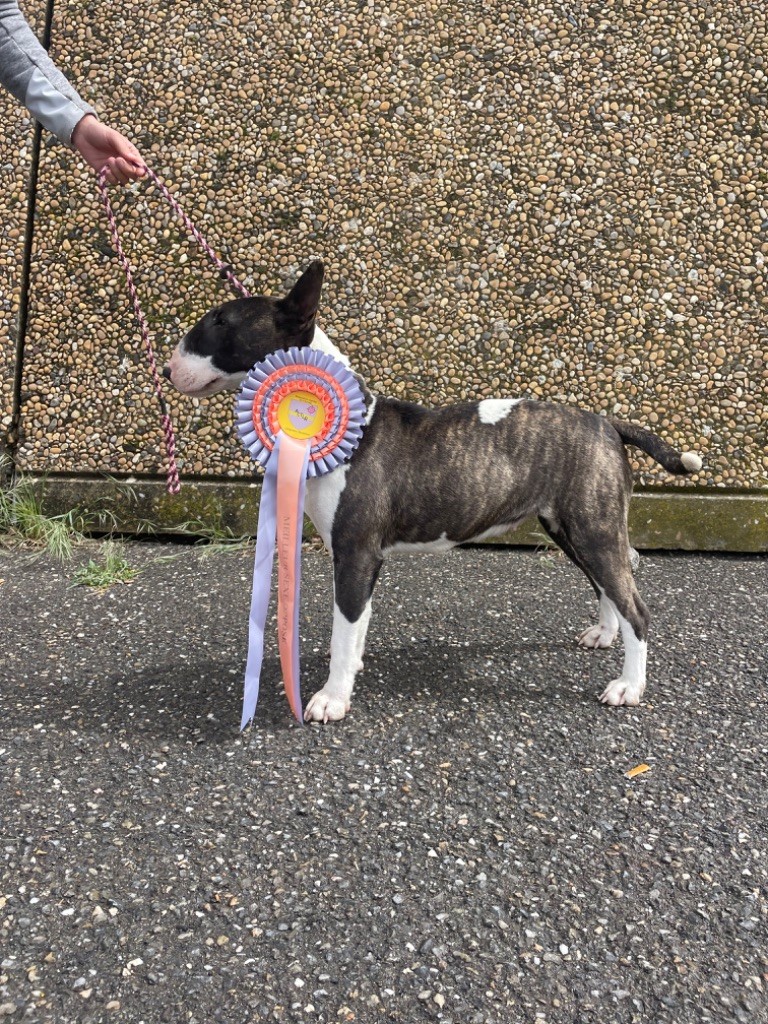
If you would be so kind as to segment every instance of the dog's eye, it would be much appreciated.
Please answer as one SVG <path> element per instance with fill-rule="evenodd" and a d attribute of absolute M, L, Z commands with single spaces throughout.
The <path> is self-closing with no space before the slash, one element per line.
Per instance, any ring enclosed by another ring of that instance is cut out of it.
<path fill-rule="evenodd" d="M 220 326 L 224 325 L 225 321 L 222 308 L 218 307 L 211 311 L 210 315 L 213 326 Z"/>

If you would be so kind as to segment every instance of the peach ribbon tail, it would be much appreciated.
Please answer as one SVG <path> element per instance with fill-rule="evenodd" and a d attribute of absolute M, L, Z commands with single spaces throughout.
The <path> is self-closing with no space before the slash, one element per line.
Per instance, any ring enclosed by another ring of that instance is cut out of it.
<path fill-rule="evenodd" d="M 307 468 L 311 441 L 298 441 L 283 432 L 278 454 L 277 488 L 278 608 L 277 612 L 279 653 L 286 693 L 291 709 L 298 722 L 303 723 L 300 688 L 299 627 L 302 529 Z"/>

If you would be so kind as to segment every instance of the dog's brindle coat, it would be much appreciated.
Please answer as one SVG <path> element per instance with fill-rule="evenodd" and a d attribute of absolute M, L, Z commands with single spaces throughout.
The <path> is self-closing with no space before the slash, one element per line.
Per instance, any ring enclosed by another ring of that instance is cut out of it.
<path fill-rule="evenodd" d="M 626 522 L 632 482 L 624 443 L 636 444 L 674 474 L 699 470 L 701 462 L 693 453 L 681 454 L 644 429 L 578 409 L 529 400 L 487 400 L 434 409 L 368 393 L 361 380 L 367 404 L 367 426 L 352 460 L 332 473 L 307 481 L 306 510 L 333 557 L 335 596 L 329 681 L 309 702 L 304 717 L 320 721 L 342 719 L 349 709 L 355 674 L 360 671 L 374 585 L 388 550 L 419 548 L 443 551 L 457 544 L 506 532 L 532 515 L 589 579 L 599 599 L 599 622 L 579 636 L 582 646 L 609 647 L 620 627 L 626 653 L 621 677 L 608 685 L 601 699 L 610 705 L 638 704 L 644 690 L 649 614 L 635 587 Z M 255 297 L 228 302 L 207 313 L 184 337 L 164 373 L 184 393 L 202 396 L 238 386 L 252 365 L 277 349 L 314 345 L 347 362 L 315 324 L 324 270 L 321 262 L 313 262 L 286 298 Z"/>

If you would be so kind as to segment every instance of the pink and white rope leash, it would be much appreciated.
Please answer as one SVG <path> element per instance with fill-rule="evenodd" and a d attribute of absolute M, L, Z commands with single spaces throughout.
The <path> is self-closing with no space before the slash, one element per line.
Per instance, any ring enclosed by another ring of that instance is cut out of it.
<path fill-rule="evenodd" d="M 125 274 L 129 293 L 146 352 L 156 394 L 160 407 L 168 461 L 167 480 L 167 489 L 170 494 L 177 494 L 180 490 L 180 483 L 176 460 L 176 447 L 173 426 L 164 396 L 160 377 L 146 319 L 141 308 L 135 283 L 132 266 L 122 247 L 115 216 L 109 197 L 106 181 L 107 168 L 103 168 L 98 176 L 97 184 L 109 224 L 114 248 L 119 262 Z M 165 185 L 153 171 L 147 167 L 147 174 L 170 204 L 188 232 L 209 257 L 220 273 L 243 297 L 249 297 L 250 293 L 235 276 L 230 267 L 221 260 L 180 206 L 178 202 Z"/>

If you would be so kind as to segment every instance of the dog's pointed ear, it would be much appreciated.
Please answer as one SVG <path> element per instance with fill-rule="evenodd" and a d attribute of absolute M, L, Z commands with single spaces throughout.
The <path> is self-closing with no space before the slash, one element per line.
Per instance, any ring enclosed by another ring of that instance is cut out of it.
<path fill-rule="evenodd" d="M 319 304 L 321 290 L 324 274 L 324 264 L 319 260 L 315 260 L 308 267 L 293 287 L 290 292 L 280 303 L 281 309 L 290 320 L 294 331 L 298 334 L 304 334 L 314 329 L 315 319 Z"/>

